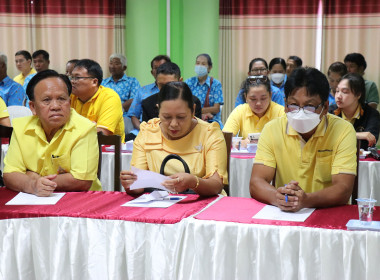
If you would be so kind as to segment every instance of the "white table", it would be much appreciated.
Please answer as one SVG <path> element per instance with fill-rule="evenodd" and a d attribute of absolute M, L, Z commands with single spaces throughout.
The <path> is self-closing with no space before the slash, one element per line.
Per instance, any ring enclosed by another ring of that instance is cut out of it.
<path fill-rule="evenodd" d="M 237 197 L 250 197 L 249 186 L 252 168 L 254 162 L 254 158 L 250 158 L 246 159 L 238 158 L 231 157 L 230 162 L 230 196 Z M 372 187 L 373 197 L 378 200 L 376 205 L 380 206 L 380 162 L 370 161 L 359 161 L 359 190 L 358 197 L 369 197 L 371 189 Z"/>

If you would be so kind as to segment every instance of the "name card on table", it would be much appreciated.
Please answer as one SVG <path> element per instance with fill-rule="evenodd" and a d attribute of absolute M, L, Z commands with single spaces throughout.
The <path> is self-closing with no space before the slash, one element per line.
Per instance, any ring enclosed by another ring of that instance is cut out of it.
<path fill-rule="evenodd" d="M 303 222 L 314 212 L 315 208 L 304 208 L 300 210 L 297 212 L 285 212 L 283 211 L 279 208 L 275 206 L 270 205 L 266 205 L 255 215 L 251 218 L 258 219 L 273 220 L 288 221 L 299 222 Z"/>
<path fill-rule="evenodd" d="M 53 193 L 48 197 L 41 197 L 31 194 L 21 192 L 15 196 L 12 200 L 8 201 L 5 205 L 54 205 L 66 194 L 64 193 Z"/>

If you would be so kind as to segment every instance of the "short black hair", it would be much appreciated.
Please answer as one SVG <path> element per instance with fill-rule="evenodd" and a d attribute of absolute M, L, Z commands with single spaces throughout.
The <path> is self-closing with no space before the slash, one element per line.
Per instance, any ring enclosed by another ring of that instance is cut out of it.
<path fill-rule="evenodd" d="M 103 76 L 103 72 L 101 66 L 96 61 L 89 59 L 80 59 L 76 64 L 74 68 L 85 68 L 90 76 L 96 78 L 98 81 L 98 86 L 100 86 L 102 82 Z"/>
<path fill-rule="evenodd" d="M 271 93 L 272 94 L 270 81 L 267 77 L 265 81 L 259 79 L 255 81 L 257 82 L 252 83 L 250 78 L 248 78 L 244 81 L 243 86 L 244 96 L 245 98 L 251 88 L 254 87 L 258 87 L 262 85 L 265 87 L 269 94 L 271 97 Z"/>
<path fill-rule="evenodd" d="M 366 97 L 365 94 L 366 93 L 365 86 L 365 82 L 362 76 L 358 74 L 354 73 L 348 73 L 341 78 L 341 82 L 343 80 L 347 80 L 351 91 L 352 91 L 355 96 L 359 96 L 360 94 L 360 97 L 358 101 L 362 106 L 364 106 Z"/>
<path fill-rule="evenodd" d="M 156 76 L 160 75 L 158 74 L 169 75 L 175 75 L 176 78 L 179 79 L 181 78 L 181 73 L 180 69 L 177 64 L 176 64 L 172 62 L 167 62 L 165 63 L 160 65 L 157 69 Z"/>
<path fill-rule="evenodd" d="M 274 65 L 279 64 L 281 64 L 285 72 L 286 70 L 286 63 L 284 59 L 279 57 L 275 57 L 277 58 L 274 58 L 270 61 L 269 66 L 269 70 L 271 70 L 272 69 Z"/>
<path fill-rule="evenodd" d="M 295 92 L 295 90 L 305 87 L 307 92 L 308 96 L 318 96 L 321 98 L 322 102 L 326 102 L 328 99 L 330 89 L 328 81 L 325 75 L 317 69 L 309 67 L 297 67 L 288 78 L 285 84 L 284 90 L 286 99 Z"/>
<path fill-rule="evenodd" d="M 27 60 L 32 60 L 32 56 L 31 55 L 28 51 L 24 50 L 19 50 L 21 51 L 17 51 L 15 54 L 15 56 L 21 55 Z"/>
<path fill-rule="evenodd" d="M 153 65 L 154 61 L 166 60 L 164 61 L 169 62 L 171 62 L 171 60 L 169 56 L 165 55 L 158 55 L 152 59 L 151 64 L 151 69 L 153 69 Z"/>
<path fill-rule="evenodd" d="M 70 81 L 66 75 L 60 74 L 57 72 L 53 70 L 48 69 L 37 73 L 30 81 L 27 86 L 26 93 L 29 99 L 29 100 L 34 101 L 34 89 L 37 84 L 41 81 L 45 79 L 55 77 L 61 79 L 66 85 L 68 92 L 69 97 L 70 95 L 72 90 L 72 86 Z"/>
<path fill-rule="evenodd" d="M 211 58 L 208 54 L 204 53 L 203 54 L 199 54 L 196 58 L 196 59 L 201 56 L 202 56 L 206 57 L 208 65 L 208 66 L 212 67 L 212 62 Z"/>
<path fill-rule="evenodd" d="M 344 63 L 349 62 L 351 62 L 357 64 L 358 67 L 363 67 L 363 70 L 365 70 L 367 66 L 366 60 L 365 59 L 363 55 L 359 53 L 350 53 L 349 55 L 348 53 L 344 59 Z"/>
<path fill-rule="evenodd" d="M 194 112 L 194 104 L 192 92 L 188 85 L 186 83 L 182 82 L 169 82 L 163 86 L 158 94 L 158 106 L 160 110 L 160 108 L 163 101 L 175 100 L 180 98 L 181 99 L 187 103 L 188 107 L 191 111 L 192 112 Z"/>
<path fill-rule="evenodd" d="M 33 59 L 40 55 L 42 55 L 44 60 L 48 61 L 49 59 L 49 53 L 47 51 L 43 50 L 39 50 L 35 51 L 32 55 L 32 57 Z"/>
<path fill-rule="evenodd" d="M 255 58 L 253 59 L 252 59 L 249 65 L 249 69 L 248 72 L 252 72 L 251 71 L 253 64 L 260 61 L 264 63 L 265 66 L 268 70 L 268 65 L 265 59 L 261 58 Z"/>
<path fill-rule="evenodd" d="M 297 67 L 303 66 L 302 65 L 303 61 L 302 60 L 300 57 L 293 55 L 291 56 L 289 56 L 288 59 L 289 61 L 289 59 L 294 61 Z"/>
<path fill-rule="evenodd" d="M 335 62 L 331 64 L 328 69 L 327 75 L 330 75 L 331 72 L 337 73 L 341 76 L 343 76 L 347 74 L 348 72 L 347 68 L 345 64 L 341 62 Z"/>
<path fill-rule="evenodd" d="M 67 61 L 66 65 L 67 64 L 71 63 L 76 65 L 79 61 L 79 59 L 72 59 L 68 61 Z"/>

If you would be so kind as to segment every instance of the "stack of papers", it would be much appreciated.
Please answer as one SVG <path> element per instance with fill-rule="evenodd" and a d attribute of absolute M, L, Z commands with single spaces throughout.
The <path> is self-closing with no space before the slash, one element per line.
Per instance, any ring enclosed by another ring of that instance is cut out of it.
<path fill-rule="evenodd" d="M 162 208 L 166 208 L 186 198 L 186 196 L 181 196 L 169 195 L 169 193 L 165 191 L 153 191 L 152 193 L 148 194 L 144 194 L 137 198 L 122 205 L 120 206 L 139 207 Z"/>
<path fill-rule="evenodd" d="M 365 230 L 376 231 L 380 231 L 380 222 L 378 221 L 373 221 L 367 224 L 363 224 L 358 220 L 350 220 L 346 225 L 348 230 Z"/>
<path fill-rule="evenodd" d="M 304 208 L 300 210 L 297 212 L 285 212 L 283 211 L 279 208 L 275 206 L 270 205 L 266 205 L 254 216 L 251 218 L 260 219 L 273 220 L 288 221 L 299 222 L 303 222 L 312 214 L 315 209 L 316 208 Z"/>
<path fill-rule="evenodd" d="M 15 196 L 12 200 L 8 201 L 5 205 L 54 205 L 66 194 L 64 193 L 53 193 L 48 197 L 41 197 L 31 194 L 21 192 Z"/>

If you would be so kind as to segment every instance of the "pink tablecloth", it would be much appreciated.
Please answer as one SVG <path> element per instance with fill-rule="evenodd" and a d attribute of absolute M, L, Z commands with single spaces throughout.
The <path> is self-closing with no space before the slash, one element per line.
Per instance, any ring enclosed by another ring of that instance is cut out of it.
<path fill-rule="evenodd" d="M 357 206 L 349 205 L 315 210 L 305 222 L 293 222 L 269 220 L 253 219 L 252 217 L 262 209 L 266 205 L 250 198 L 224 197 L 195 217 L 196 219 L 232 222 L 251 224 L 262 224 L 282 226 L 297 226 L 314 227 L 332 229 L 346 229 L 347 222 L 351 219 L 358 219 L 358 211 Z M 379 207 L 375 207 L 374 220 L 380 220 L 380 214 Z"/>
<path fill-rule="evenodd" d="M 186 195 L 187 198 L 167 208 L 149 208 L 121 207 L 122 204 L 135 198 L 120 192 L 76 192 L 66 193 L 64 197 L 55 205 L 33 206 L 15 206 L 5 205 L 5 203 L 12 199 L 18 193 L 4 188 L 0 188 L 0 219 L 24 218 L 58 216 L 100 219 L 123 220 L 137 222 L 165 224 L 171 224 L 176 223 L 187 217 L 196 213 L 213 201 L 217 197 L 205 198 L 201 198 L 197 195 Z"/>

